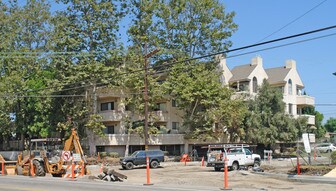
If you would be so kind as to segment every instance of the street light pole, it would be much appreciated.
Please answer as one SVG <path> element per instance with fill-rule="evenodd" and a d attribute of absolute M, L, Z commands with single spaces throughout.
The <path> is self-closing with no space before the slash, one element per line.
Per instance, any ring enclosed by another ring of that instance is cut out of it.
<path fill-rule="evenodd" d="M 158 48 L 147 54 L 147 44 L 145 44 L 145 50 L 144 48 L 145 53 L 144 60 L 144 100 L 144 111 L 145 115 L 144 122 L 144 132 L 145 144 L 146 162 L 146 167 L 147 183 L 143 185 L 152 185 L 150 182 L 150 169 L 149 164 L 148 147 L 149 143 L 148 138 L 149 138 L 148 131 L 148 58 L 149 58 L 158 52 L 159 50 Z"/>

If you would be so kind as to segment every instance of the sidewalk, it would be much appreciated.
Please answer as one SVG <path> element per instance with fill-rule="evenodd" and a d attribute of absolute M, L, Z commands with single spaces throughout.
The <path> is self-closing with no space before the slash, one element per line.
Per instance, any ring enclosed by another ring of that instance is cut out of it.
<path fill-rule="evenodd" d="M 332 184 L 336 184 L 336 178 L 334 177 L 318 176 L 314 176 L 296 175 L 280 174 L 261 172 L 251 172 L 251 173 L 260 175 L 265 176 L 277 178 L 289 180 L 301 182 L 308 183 L 321 183 Z"/>

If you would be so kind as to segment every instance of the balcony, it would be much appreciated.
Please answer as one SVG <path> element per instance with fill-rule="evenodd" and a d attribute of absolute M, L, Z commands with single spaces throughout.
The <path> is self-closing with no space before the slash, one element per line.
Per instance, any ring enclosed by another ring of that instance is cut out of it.
<path fill-rule="evenodd" d="M 302 96 L 297 96 L 297 100 L 295 101 L 297 101 L 297 105 L 313 106 L 314 106 L 315 102 L 315 98 L 310 96 L 304 95 L 300 95 Z"/>
<path fill-rule="evenodd" d="M 144 145 L 144 138 L 142 138 L 138 135 L 136 134 L 132 134 L 128 136 L 127 134 L 110 134 L 103 137 L 97 137 L 95 143 L 100 146 L 109 145 L 126 145 L 127 143 L 130 145 Z M 159 134 L 155 135 L 150 135 L 149 138 L 149 144 L 152 145 L 176 144 L 184 144 L 184 134 Z"/>
<path fill-rule="evenodd" d="M 315 125 L 315 116 L 313 115 L 308 115 L 302 114 L 304 115 L 296 115 L 295 118 L 302 117 L 306 117 L 307 119 L 307 124 L 310 125 Z"/>
<path fill-rule="evenodd" d="M 110 110 L 108 111 L 104 111 L 99 113 L 100 116 L 102 116 L 102 121 L 121 121 L 121 120 L 123 116 L 122 112 L 114 110 Z"/>
<path fill-rule="evenodd" d="M 156 121 L 163 122 L 167 122 L 169 120 L 169 116 L 167 111 L 166 111 L 158 110 L 160 111 L 156 111 L 152 112 L 153 116 L 153 120 Z"/>

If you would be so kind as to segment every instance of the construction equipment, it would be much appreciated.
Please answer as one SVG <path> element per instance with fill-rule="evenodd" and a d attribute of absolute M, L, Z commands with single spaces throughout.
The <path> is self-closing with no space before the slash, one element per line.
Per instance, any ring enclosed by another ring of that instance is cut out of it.
<path fill-rule="evenodd" d="M 42 144 L 42 147 L 40 151 L 33 151 L 33 154 L 23 157 L 23 154 L 19 154 L 16 166 L 16 173 L 19 175 L 29 175 L 31 163 L 33 163 L 34 173 L 35 171 L 36 176 L 44 176 L 48 173 L 55 177 L 61 177 L 65 175 L 67 168 L 63 165 L 67 165 L 67 161 L 64 161 L 62 157 L 60 152 L 57 152 L 55 146 L 53 152 L 49 152 L 49 148 L 47 148 Z M 77 136 L 77 131 L 73 128 L 70 136 L 65 142 L 63 150 L 68 151 L 75 153 L 80 154 L 81 160 L 76 164 L 84 167 L 85 173 L 86 162 L 82 148 L 80 144 L 78 134 Z M 43 143 L 54 142 L 60 141 L 60 139 L 50 138 L 48 139 L 38 139 L 30 141 L 35 145 L 35 150 L 39 142 Z"/>

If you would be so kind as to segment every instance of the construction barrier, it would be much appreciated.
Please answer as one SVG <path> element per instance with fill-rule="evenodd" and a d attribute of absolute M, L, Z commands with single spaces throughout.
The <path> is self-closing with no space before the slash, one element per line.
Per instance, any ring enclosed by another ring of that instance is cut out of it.
<path fill-rule="evenodd" d="M 5 163 L 4 159 L 2 162 L 2 166 L 1 171 L 2 169 L 2 174 L 4 177 L 5 173 L 5 168 L 4 161 Z"/>
<path fill-rule="evenodd" d="M 272 159 L 272 155 L 273 151 L 271 150 L 264 150 L 264 160 L 269 162 L 269 164 Z"/>
<path fill-rule="evenodd" d="M 83 174 L 84 176 L 84 165 L 77 165 L 73 163 L 70 165 L 65 165 L 62 167 L 66 170 L 66 174 L 63 175 L 63 178 L 69 178 L 73 179 L 78 177 L 79 176 Z"/>
<path fill-rule="evenodd" d="M 183 154 L 181 158 L 180 162 L 190 162 L 191 160 L 188 154 Z"/>
<path fill-rule="evenodd" d="M 300 163 L 298 155 L 297 158 L 297 175 L 300 175 Z"/>
<path fill-rule="evenodd" d="M 228 161 L 226 156 L 225 155 L 224 162 L 224 188 L 221 188 L 221 190 L 232 190 L 228 188 Z"/>
<path fill-rule="evenodd" d="M 146 160 L 146 174 L 147 180 L 146 184 L 143 185 L 154 185 L 150 183 L 150 166 L 149 162 L 150 164 L 149 158 L 147 155 Z"/>
<path fill-rule="evenodd" d="M 100 169 L 100 173 L 102 173 L 103 172 L 104 164 L 105 163 L 102 163 Z"/>

